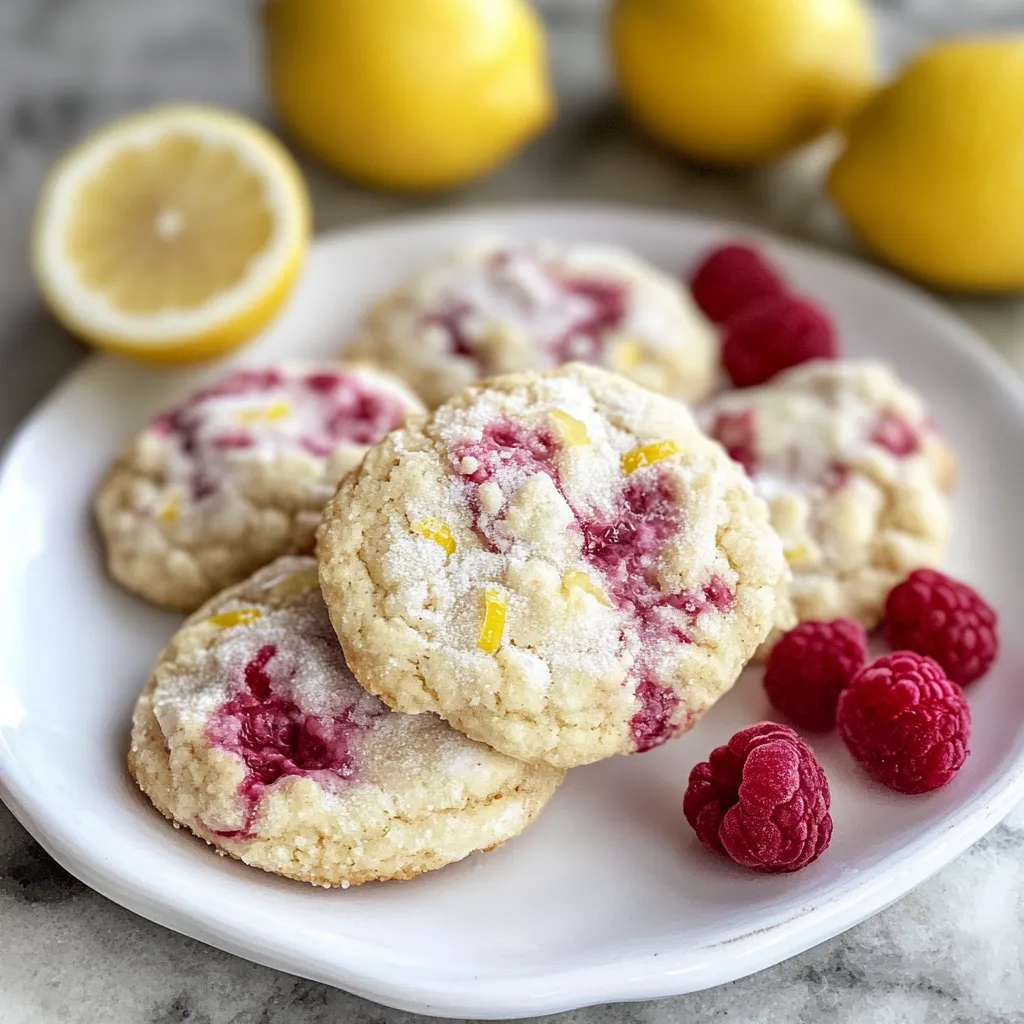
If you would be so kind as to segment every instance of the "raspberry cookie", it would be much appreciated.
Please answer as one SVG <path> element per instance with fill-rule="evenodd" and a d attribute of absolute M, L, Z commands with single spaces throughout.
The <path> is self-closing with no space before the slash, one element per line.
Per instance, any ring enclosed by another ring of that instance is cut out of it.
<path fill-rule="evenodd" d="M 410 877 L 506 842 L 529 824 L 558 786 L 562 773 L 544 766 L 529 766 L 469 740 L 433 715 L 408 716 L 396 713 L 358 686 L 345 664 L 318 587 L 315 560 L 287 556 L 218 596 L 190 618 L 162 652 L 136 705 L 128 764 L 140 787 L 165 816 L 185 826 L 223 853 L 275 874 L 327 886 Z"/>
<path fill-rule="evenodd" d="M 431 407 L 467 385 L 494 374 L 552 367 L 574 359 L 604 365 L 648 387 L 691 401 L 706 395 L 714 379 L 717 343 L 711 328 L 678 283 L 623 250 L 600 246 L 505 245 L 478 244 L 454 253 L 374 304 L 349 350 L 402 376 Z"/>
<path fill-rule="evenodd" d="M 923 402 L 880 363 L 814 361 L 781 374 L 766 386 L 725 393 L 707 404 L 699 413 L 702 424 L 750 474 L 756 490 L 770 505 L 773 525 L 780 534 L 793 573 L 792 596 L 800 620 L 852 618 L 869 628 L 879 620 L 888 592 L 913 569 L 938 563 L 947 542 L 949 507 L 943 492 L 952 484 L 953 456 L 931 424 Z"/>
<path fill-rule="evenodd" d="M 372 371 L 332 365 L 288 365 L 237 372 L 153 420 L 131 443 L 107 474 L 97 494 L 95 508 L 112 576 L 127 588 L 158 604 L 188 611 L 279 555 L 311 551 L 321 512 L 342 476 L 361 460 L 364 450 L 423 407 L 402 385 Z"/>
<path fill-rule="evenodd" d="M 327 510 L 318 536 L 321 580 L 331 617 L 353 671 L 362 684 L 401 712 L 435 711 L 470 736 L 524 760 L 566 767 L 617 754 L 651 749 L 688 728 L 731 684 L 785 607 L 788 574 L 779 541 L 745 474 L 701 433 L 686 408 L 598 368 L 574 364 L 557 370 L 505 376 L 471 388 L 372 447 L 360 469 L 347 478 Z"/>

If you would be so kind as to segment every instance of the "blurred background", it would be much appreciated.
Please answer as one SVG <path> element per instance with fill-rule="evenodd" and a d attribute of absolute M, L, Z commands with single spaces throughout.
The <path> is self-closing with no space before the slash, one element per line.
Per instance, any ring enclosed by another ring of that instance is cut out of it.
<path fill-rule="evenodd" d="M 823 190 L 823 178 L 839 144 L 833 134 L 807 148 L 710 168 L 701 156 L 650 131 L 649 108 L 659 109 L 656 85 L 640 80 L 627 110 L 620 99 L 632 65 L 652 65 L 671 77 L 673 53 L 613 60 L 607 7 L 603 0 L 539 0 L 548 55 L 536 57 L 537 74 L 548 78 L 556 109 L 545 122 L 522 126 L 522 142 L 495 144 L 495 169 L 438 192 L 396 192 L 356 183 L 309 156 L 310 145 L 298 145 L 274 102 L 265 57 L 268 40 L 262 25 L 264 5 L 247 0 L 174 0 L 5 0 L 0 6 L 0 304 L 4 316 L 0 334 L 5 371 L 0 404 L 0 436 L 6 433 L 82 352 L 39 306 L 29 267 L 27 244 L 35 201 L 46 169 L 71 144 L 118 115 L 175 99 L 229 107 L 280 131 L 299 159 L 312 196 L 316 232 L 425 208 L 538 198 L 623 201 L 725 217 L 845 248 L 856 247 L 844 217 Z M 939 38 L 979 32 L 1002 34 L 1024 28 L 1024 0 L 874 0 L 869 5 L 836 0 L 828 17 L 871 19 L 871 56 L 879 82 L 897 73 L 909 58 Z M 949 299 L 1021 365 L 1007 339 L 1017 334 L 1022 314 L 1013 298 L 979 300 L 960 295 Z M 758 48 L 757 33 L 792 34 L 782 47 L 818 46 L 827 62 L 848 47 L 830 47 L 806 16 L 785 22 L 771 13 L 774 0 L 765 0 L 746 45 Z M 284 16 L 269 41 L 278 40 L 278 65 L 305 66 L 302 46 Z M 293 8 L 304 19 L 322 5 L 275 0 L 270 8 Z M 640 22 L 648 0 L 619 5 Z M 535 60 L 510 44 L 513 63 Z M 941 125 L 945 116 L 940 99 L 935 99 L 933 121 Z M 744 64 L 743 48 L 726 58 Z"/>

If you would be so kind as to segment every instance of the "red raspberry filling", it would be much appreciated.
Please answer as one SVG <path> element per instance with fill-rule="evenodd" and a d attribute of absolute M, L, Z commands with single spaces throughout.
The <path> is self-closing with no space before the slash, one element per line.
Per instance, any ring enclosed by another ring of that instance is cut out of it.
<path fill-rule="evenodd" d="M 827 469 L 823 483 L 825 487 L 830 493 L 835 493 L 843 489 L 847 484 L 852 474 L 849 467 L 838 463 L 832 463 Z"/>
<path fill-rule="evenodd" d="M 989 670 L 998 653 L 997 617 L 995 612 L 974 589 L 935 570 L 918 569 L 891 591 L 887 599 L 883 626 L 886 639 L 891 647 L 910 650 L 930 657 L 938 663 L 952 681 L 962 686 L 975 681 Z"/>
<path fill-rule="evenodd" d="M 253 446 L 255 441 L 252 435 L 241 432 L 219 435 L 212 441 L 212 445 L 215 449 L 223 451 L 232 450 L 242 450 Z"/>
<path fill-rule="evenodd" d="M 626 314 L 627 292 L 624 285 L 616 281 L 587 277 L 549 277 L 560 293 L 560 298 L 582 300 L 585 306 L 575 320 L 557 336 L 537 339 L 542 348 L 547 349 L 552 363 L 558 364 L 571 360 L 598 362 L 602 359 L 605 335 L 620 326 Z M 485 375 L 489 368 L 478 347 L 478 341 L 467 326 L 467 321 L 478 318 L 479 312 L 472 304 L 462 301 L 451 301 L 425 316 L 423 323 L 437 327 L 446 332 L 450 353 L 471 360 L 476 364 L 478 375 Z M 494 253 L 490 261 L 493 266 L 502 267 L 510 263 L 514 257 L 511 252 Z"/>
<path fill-rule="evenodd" d="M 691 771 L 683 805 L 684 815 L 702 844 L 740 864 L 769 874 L 797 871 L 816 860 L 829 844 L 831 836 L 830 795 L 827 779 L 811 748 L 792 729 L 772 722 L 761 722 L 736 733 L 726 745 L 713 749 L 707 761 L 697 764 Z"/>
<path fill-rule="evenodd" d="M 898 457 L 905 457 L 917 452 L 921 446 L 921 438 L 919 432 L 911 423 L 892 413 L 887 413 L 880 419 L 873 432 L 871 438 L 872 442 L 885 448 Z"/>
<path fill-rule="evenodd" d="M 632 718 L 630 724 L 636 747 L 636 752 L 642 753 L 660 746 L 673 736 L 677 729 L 673 722 L 673 718 L 680 702 L 678 697 L 670 690 L 662 686 L 652 679 L 645 678 L 636 687 L 635 694 L 642 707 Z"/>
<path fill-rule="evenodd" d="M 655 466 L 625 479 L 612 515 L 582 511 L 568 502 L 583 538 L 582 556 L 601 576 L 612 604 L 635 619 L 641 647 L 632 672 L 644 676 L 634 689 L 642 709 L 632 718 L 631 727 L 638 751 L 646 751 L 665 742 L 679 730 L 672 720 L 680 701 L 670 687 L 662 686 L 645 666 L 653 646 L 660 641 L 689 642 L 689 638 L 663 609 L 682 611 L 691 623 L 709 608 L 723 612 L 732 607 L 735 596 L 723 580 L 714 575 L 698 593 L 663 594 L 651 579 L 660 549 L 680 528 L 679 507 L 668 476 Z M 555 463 L 561 446 L 552 434 L 506 419 L 487 425 L 480 441 L 454 445 L 450 456 L 457 467 L 468 457 L 477 460 L 476 470 L 461 478 L 478 485 L 508 472 L 529 476 L 541 471 L 549 476 L 565 498 Z M 475 530 L 490 551 L 501 550 L 502 540 L 482 517 L 475 487 L 467 491 L 465 499 L 475 520 Z"/>
<path fill-rule="evenodd" d="M 708 434 L 723 446 L 730 458 L 739 463 L 751 477 L 756 477 L 759 472 L 775 469 L 784 475 L 795 478 L 808 475 L 799 469 L 799 460 L 795 449 L 791 448 L 775 455 L 771 461 L 774 465 L 764 466 L 758 458 L 756 442 L 756 423 L 754 409 L 747 409 L 734 413 L 722 411 L 717 413 Z M 831 462 L 826 469 L 819 483 L 832 493 L 840 490 L 848 483 L 851 473 L 849 467 L 837 462 Z"/>
<path fill-rule="evenodd" d="M 507 470 L 522 469 L 528 476 L 538 472 L 545 472 L 559 485 L 553 463 L 559 445 L 551 433 L 532 429 L 507 418 L 489 424 L 484 428 L 482 440 L 458 444 L 452 450 L 452 459 L 457 466 L 466 458 L 474 459 L 479 466 L 471 473 L 464 475 L 464 479 L 480 485 Z"/>
<path fill-rule="evenodd" d="M 329 450 L 320 453 L 326 455 L 341 443 L 364 445 L 374 444 L 402 423 L 406 413 L 400 401 L 388 392 L 369 390 L 364 383 L 351 375 L 336 374 L 333 387 L 327 391 L 324 381 L 329 375 L 317 374 L 315 385 L 311 385 L 308 377 L 305 383 L 308 389 L 326 397 L 324 430 L 330 443 Z"/>
<path fill-rule="evenodd" d="M 473 308 L 467 303 L 461 302 L 451 304 L 427 315 L 424 320 L 425 324 L 439 328 L 447 334 L 449 347 L 452 354 L 470 359 L 475 362 L 480 373 L 486 372 L 486 366 L 476 348 L 476 343 L 470 336 L 464 325 L 466 318 L 473 315 Z"/>
<path fill-rule="evenodd" d="M 940 666 L 930 658 L 905 650 L 882 657 L 859 671 L 839 698 L 837 719 L 838 733 L 854 758 L 874 780 L 898 792 L 910 794 L 926 793 L 946 785 L 963 765 L 969 753 L 971 722 L 970 710 L 959 687 L 945 676 Z"/>
<path fill-rule="evenodd" d="M 739 463 L 749 475 L 753 475 L 757 468 L 755 418 L 753 409 L 746 409 L 734 414 L 723 412 L 717 414 L 711 429 L 711 436 L 723 446 L 730 458 Z"/>
<path fill-rule="evenodd" d="M 664 543 L 679 530 L 679 509 L 669 481 L 656 472 L 630 478 L 622 490 L 618 508 L 612 517 L 599 517 L 583 521 L 578 514 L 577 519 L 584 538 L 583 555 L 590 564 L 601 573 L 613 601 L 620 608 L 630 606 L 638 610 L 651 607 L 660 595 L 649 579 L 651 568 Z"/>
<path fill-rule="evenodd" d="M 626 288 L 618 282 L 589 278 L 563 279 L 560 283 L 567 295 L 587 300 L 591 307 L 558 338 L 551 343 L 552 357 L 559 363 L 574 360 L 597 362 L 603 358 L 604 339 L 606 334 L 617 329 L 621 324 L 626 312 Z"/>
<path fill-rule="evenodd" d="M 206 464 L 212 454 L 256 448 L 258 438 L 253 431 L 233 428 L 210 437 L 203 432 L 210 404 L 224 398 L 250 396 L 278 397 L 287 404 L 312 403 L 320 426 L 315 432 L 297 438 L 289 437 L 284 428 L 263 424 L 260 435 L 261 446 L 272 444 L 276 450 L 284 451 L 297 447 L 319 457 L 328 457 L 343 443 L 365 445 L 374 444 L 403 421 L 405 412 L 401 402 L 388 392 L 374 390 L 353 374 L 324 372 L 312 373 L 301 379 L 286 379 L 277 369 L 238 371 L 216 385 L 197 393 L 182 406 L 156 418 L 149 427 L 162 435 L 175 438 L 182 453 L 195 459 L 197 465 L 192 481 L 193 497 L 198 500 L 217 492 L 220 473 Z"/>
<path fill-rule="evenodd" d="M 746 245 L 734 243 L 713 250 L 707 255 L 691 279 L 691 288 L 694 299 L 701 310 L 715 323 L 724 323 L 754 303 L 785 294 L 785 285 L 780 275 L 773 269 L 756 249 Z"/>
<path fill-rule="evenodd" d="M 244 762 L 247 772 L 237 792 L 246 807 L 245 823 L 241 829 L 216 831 L 217 835 L 226 838 L 250 838 L 257 805 L 265 790 L 283 778 L 297 776 L 314 778 L 323 783 L 334 784 L 352 779 L 358 770 L 352 749 L 354 736 L 366 728 L 351 720 L 350 713 L 325 720 L 306 713 L 293 702 L 273 692 L 268 666 L 278 651 L 272 643 L 260 648 L 244 669 L 244 689 L 215 712 L 207 726 L 207 737 L 210 744 L 235 754 Z"/>

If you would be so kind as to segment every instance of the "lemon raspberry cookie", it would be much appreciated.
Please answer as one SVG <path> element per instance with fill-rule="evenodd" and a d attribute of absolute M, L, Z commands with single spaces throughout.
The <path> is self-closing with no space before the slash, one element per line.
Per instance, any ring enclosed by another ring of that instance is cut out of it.
<path fill-rule="evenodd" d="M 397 373 L 432 407 L 475 380 L 500 373 L 551 367 L 573 360 L 605 365 L 648 387 L 691 401 L 706 395 L 714 380 L 717 344 L 713 330 L 678 283 L 623 250 L 603 246 L 521 245 L 482 243 L 461 250 L 429 268 L 371 307 L 349 350 Z"/>
<path fill-rule="evenodd" d="M 561 780 L 561 772 L 542 766 L 529 766 L 471 741 L 433 715 L 408 716 L 393 712 L 355 683 L 337 643 L 318 586 L 314 559 L 286 556 L 218 596 L 190 618 L 162 652 L 134 711 L 129 767 L 140 787 L 164 815 L 183 825 L 221 852 L 268 871 L 320 885 L 344 885 L 417 875 L 502 843 L 519 833 L 542 808 Z"/>
<path fill-rule="evenodd" d="M 953 456 L 932 425 L 923 401 L 883 365 L 873 362 L 815 361 L 782 373 L 765 386 L 723 393 L 699 411 L 703 425 L 750 474 L 757 492 L 766 499 L 793 573 L 792 596 L 800 620 L 852 618 L 869 628 L 878 621 L 888 592 L 914 568 L 937 564 L 945 549 L 950 511 L 943 491 L 952 484 Z"/>
<path fill-rule="evenodd" d="M 106 546 L 109 571 L 123 586 L 159 604 L 190 611 L 225 586 L 235 583 L 279 555 L 311 551 L 320 514 L 342 476 L 360 460 L 366 448 L 422 406 L 401 384 L 372 371 L 339 366 L 294 364 L 239 371 L 191 397 L 183 405 L 156 418 L 132 440 L 101 482 L 94 508 Z"/>
<path fill-rule="evenodd" d="M 778 537 L 744 473 L 704 436 L 685 407 L 598 368 L 574 364 L 557 370 L 505 376 L 471 388 L 374 446 L 326 510 L 318 541 L 322 588 L 348 662 L 361 683 L 399 711 L 435 711 L 465 733 L 515 757 L 567 767 L 615 754 L 651 749 L 689 727 L 731 684 L 784 609 L 788 575 Z"/>

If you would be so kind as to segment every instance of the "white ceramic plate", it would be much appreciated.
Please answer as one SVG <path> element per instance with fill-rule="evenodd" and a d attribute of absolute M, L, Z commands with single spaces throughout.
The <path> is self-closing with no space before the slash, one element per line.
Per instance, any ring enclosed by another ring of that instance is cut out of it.
<path fill-rule="evenodd" d="M 897 796 L 872 784 L 854 768 L 835 738 L 814 742 L 832 785 L 835 834 L 826 856 L 801 873 L 774 877 L 751 874 L 699 848 L 682 818 L 680 804 L 688 770 L 735 730 L 771 714 L 752 671 L 689 735 L 657 751 L 575 770 L 535 826 L 502 849 L 411 881 L 329 892 L 274 878 L 212 854 L 205 845 L 169 827 L 133 788 L 124 766 L 130 708 L 152 659 L 179 620 L 121 592 L 104 577 L 88 511 L 90 494 L 108 459 L 130 432 L 223 367 L 165 374 L 98 357 L 84 365 L 36 413 L 10 448 L 0 482 L 0 796 L 57 861 L 101 893 L 150 919 L 240 955 L 412 1011 L 479 1019 L 538 1014 L 599 1002 L 657 997 L 708 987 L 760 970 L 844 930 L 903 895 L 984 834 L 1024 795 L 1023 630 L 1018 630 L 1024 562 L 1020 512 L 1024 502 L 1024 387 L 964 326 L 924 296 L 864 267 L 771 240 L 766 243 L 799 288 L 823 301 L 839 321 L 847 354 L 883 356 L 924 392 L 960 459 L 956 528 L 947 567 L 980 587 L 1007 623 L 998 669 L 971 690 L 975 751 L 951 786 L 926 797 Z M 324 238 L 317 243 L 292 302 L 266 335 L 238 358 L 250 363 L 287 355 L 330 357 L 366 300 L 424 261 L 479 233 L 615 242 L 675 272 L 729 229 L 676 216 L 596 208 L 534 207 L 414 221 Z"/>

